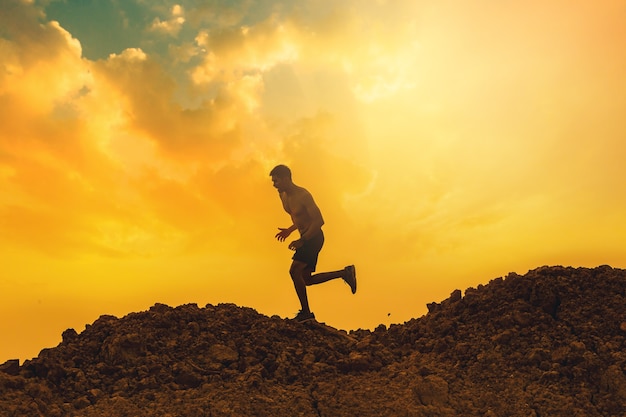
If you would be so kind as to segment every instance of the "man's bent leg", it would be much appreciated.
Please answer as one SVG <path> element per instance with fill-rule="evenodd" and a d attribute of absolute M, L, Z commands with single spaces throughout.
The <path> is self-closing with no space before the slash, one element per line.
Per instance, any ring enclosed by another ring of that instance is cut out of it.
<path fill-rule="evenodd" d="M 313 275 L 307 274 L 304 275 L 305 281 L 307 286 L 314 285 L 329 281 L 334 279 L 341 278 L 349 285 L 353 294 L 356 292 L 356 275 L 354 266 L 351 265 L 341 270 L 328 272 L 319 273 Z"/>
<path fill-rule="evenodd" d="M 293 281 L 295 289 L 301 305 L 302 311 L 306 313 L 310 312 L 307 293 L 306 288 L 306 280 L 310 275 L 310 270 L 306 271 L 307 269 L 307 264 L 300 261 L 294 260 L 290 268 L 290 275 Z"/>
<path fill-rule="evenodd" d="M 318 273 L 313 275 L 309 274 L 306 278 L 306 285 L 311 286 L 309 285 L 314 285 L 319 284 L 335 279 L 344 277 L 344 270 L 340 270 L 336 271 Z"/>

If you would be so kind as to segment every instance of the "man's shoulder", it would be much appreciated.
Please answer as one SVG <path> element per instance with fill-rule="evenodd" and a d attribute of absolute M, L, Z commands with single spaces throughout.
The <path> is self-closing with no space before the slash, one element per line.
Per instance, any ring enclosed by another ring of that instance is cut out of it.
<path fill-rule="evenodd" d="M 312 195 L 308 190 L 303 187 L 298 186 L 295 195 L 300 199 L 312 199 Z"/>
<path fill-rule="evenodd" d="M 301 186 L 297 186 L 297 188 L 298 192 L 310 194 L 309 191 L 305 188 Z"/>

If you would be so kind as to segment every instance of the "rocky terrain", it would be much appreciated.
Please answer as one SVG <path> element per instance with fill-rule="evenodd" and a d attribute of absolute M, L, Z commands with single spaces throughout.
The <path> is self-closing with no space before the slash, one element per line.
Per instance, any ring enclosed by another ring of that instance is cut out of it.
<path fill-rule="evenodd" d="M 550 416 L 626 416 L 626 271 L 604 266 L 592 269 L 555 267 L 541 267 L 522 276 L 512 273 L 475 288 L 453 292 L 448 300 L 428 305 L 429 314 L 400 325 L 345 332 L 314 322 L 300 324 L 289 320 L 261 315 L 252 309 L 226 304 L 205 306 L 185 305 L 174 308 L 158 304 L 148 310 L 123 317 L 102 316 L 80 333 L 68 328 L 59 346 L 43 350 L 37 358 L 20 364 L 13 360 L 0 365 L 0 416 L 68 416 L 197 417 L 220 416 Z"/>

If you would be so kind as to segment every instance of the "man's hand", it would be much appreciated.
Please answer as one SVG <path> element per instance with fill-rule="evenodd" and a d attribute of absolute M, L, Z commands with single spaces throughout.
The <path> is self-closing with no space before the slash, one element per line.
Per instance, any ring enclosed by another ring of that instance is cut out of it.
<path fill-rule="evenodd" d="M 293 231 L 288 228 L 279 228 L 278 227 L 279 231 L 275 236 L 278 241 L 283 242 L 292 232 Z"/>
<path fill-rule="evenodd" d="M 304 242 L 302 239 L 299 239 L 294 241 L 289 244 L 289 249 L 294 250 L 294 251 L 298 249 L 303 246 Z"/>

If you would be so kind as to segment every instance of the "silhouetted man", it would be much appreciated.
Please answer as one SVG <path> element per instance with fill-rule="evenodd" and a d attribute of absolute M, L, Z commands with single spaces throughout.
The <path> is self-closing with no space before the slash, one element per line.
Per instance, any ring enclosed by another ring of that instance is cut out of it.
<path fill-rule="evenodd" d="M 354 265 L 347 266 L 342 270 L 320 273 L 312 275 L 315 270 L 319 254 L 324 242 L 324 236 L 321 228 L 324 223 L 321 212 L 310 193 L 305 189 L 293 183 L 290 169 L 284 165 L 277 165 L 270 173 L 273 185 L 277 189 L 285 211 L 291 216 L 292 224 L 289 228 L 280 228 L 275 237 L 282 243 L 296 228 L 300 234 L 300 239 L 292 241 L 289 245 L 289 249 L 294 250 L 293 261 L 289 271 L 302 308 L 294 319 L 300 322 L 311 320 L 315 318 L 309 307 L 306 286 L 318 284 L 334 279 L 341 278 L 349 285 L 353 294 L 356 292 L 356 277 Z"/>

